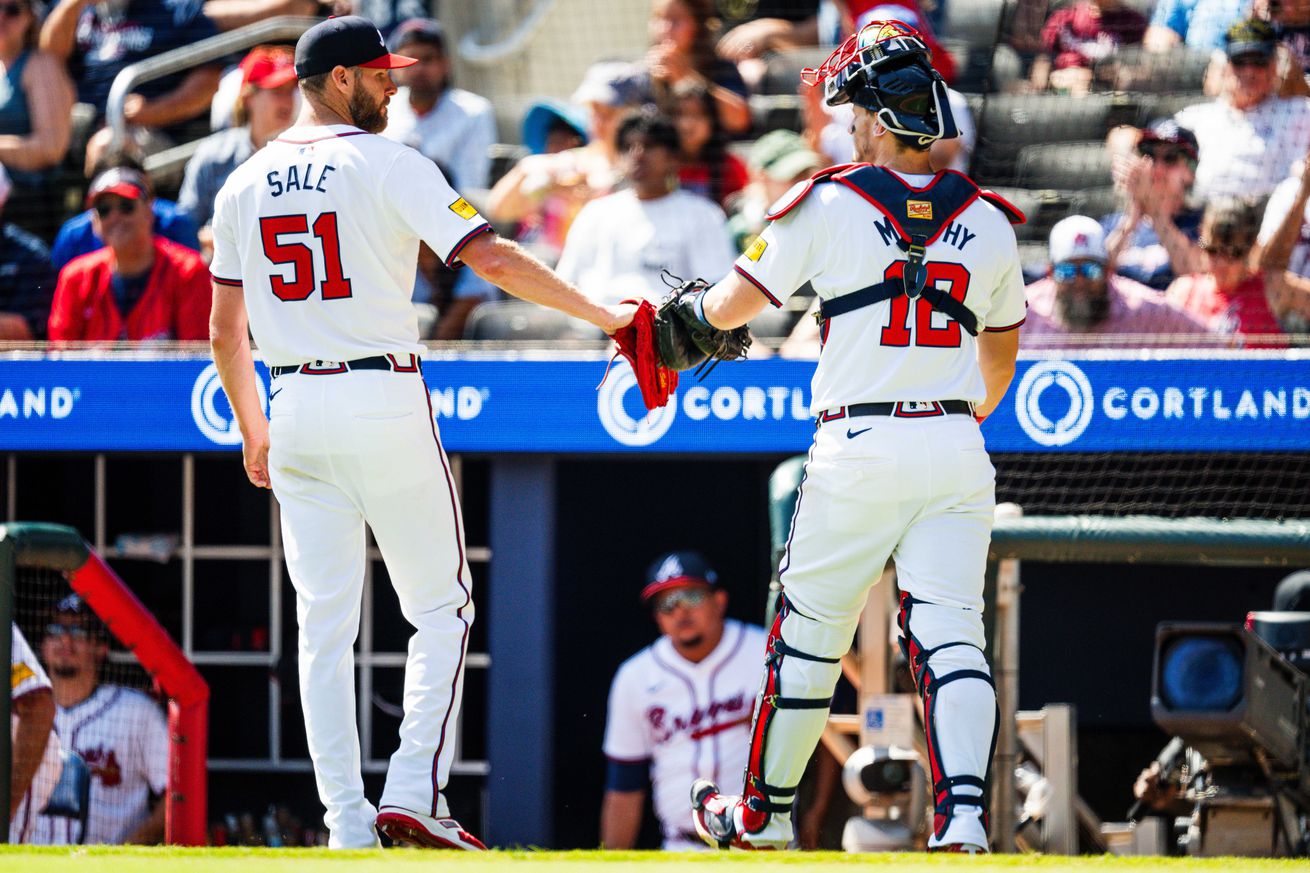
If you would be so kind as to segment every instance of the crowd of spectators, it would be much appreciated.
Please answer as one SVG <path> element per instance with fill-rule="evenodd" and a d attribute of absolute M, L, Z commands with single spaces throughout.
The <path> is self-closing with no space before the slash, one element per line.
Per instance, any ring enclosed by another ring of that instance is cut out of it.
<path fill-rule="evenodd" d="M 494 224 L 597 297 L 663 296 L 663 272 L 716 279 L 763 228 L 767 207 L 817 168 L 852 159 L 849 107 L 826 107 L 820 93 L 777 71 L 816 63 L 840 38 L 871 20 L 897 19 L 923 30 L 945 79 L 960 137 L 934 144 L 933 166 L 974 174 L 984 186 L 1041 189 L 988 169 L 1014 165 L 1023 144 L 1012 144 L 987 116 L 989 99 L 1056 93 L 1074 103 L 1109 91 L 1132 100 L 1149 91 L 1154 77 L 1202 67 L 1204 76 L 1178 86 L 1149 123 L 1104 125 L 1102 156 L 1112 172 L 1101 182 L 1090 167 L 1085 191 L 1113 191 L 1094 212 L 1042 190 L 1043 208 L 1020 237 L 1031 287 L 1031 343 L 1065 343 L 1106 333 L 1166 334 L 1229 345 L 1274 342 L 1249 336 L 1306 332 L 1310 311 L 1310 187 L 1304 167 L 1310 141 L 1310 0 L 1024 0 L 996 6 L 984 75 L 978 76 L 978 34 L 963 31 L 965 0 L 768 0 L 746 5 L 702 0 L 649 0 L 649 49 L 637 57 L 604 58 L 587 69 L 568 100 L 541 99 L 526 107 L 519 130 L 498 129 L 491 96 L 455 86 L 453 46 L 429 3 L 418 0 L 109 0 L 60 0 L 45 10 L 27 0 L 0 0 L 0 339 L 15 341 L 203 340 L 207 335 L 209 232 L 214 196 L 231 171 L 292 123 L 299 105 L 290 46 L 268 44 L 138 85 L 122 104 L 128 134 L 115 134 L 104 122 L 110 84 L 127 65 L 272 16 L 363 13 L 377 22 L 391 49 L 419 60 L 399 71 L 385 134 L 428 156 Z M 470 271 L 450 271 L 426 249 L 416 265 L 414 299 L 426 339 L 459 339 L 472 310 L 502 293 Z M 198 140 L 184 171 L 146 173 L 149 155 Z M 794 114 L 775 118 L 756 95 L 794 100 Z M 783 353 L 817 354 L 803 323 Z M 75 190 L 85 211 L 71 217 L 62 208 Z M 518 140 L 527 156 L 506 162 L 506 142 Z M 1068 257 L 1070 228 L 1077 228 L 1079 258 Z"/>

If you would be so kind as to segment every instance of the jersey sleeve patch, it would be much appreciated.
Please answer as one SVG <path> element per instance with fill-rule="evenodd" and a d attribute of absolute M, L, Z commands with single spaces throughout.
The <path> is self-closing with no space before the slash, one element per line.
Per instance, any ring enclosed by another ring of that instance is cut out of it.
<path fill-rule="evenodd" d="M 753 243 L 745 250 L 745 257 L 754 262 L 758 262 L 766 249 L 768 244 L 762 237 L 757 237 Z"/>
<path fill-rule="evenodd" d="M 478 216 L 477 210 L 462 197 L 449 204 L 448 208 L 457 215 L 466 220 L 471 220 Z"/>
<path fill-rule="evenodd" d="M 32 670 L 27 664 L 20 662 L 11 665 L 11 690 L 17 689 L 22 683 L 30 679 L 36 678 L 36 674 Z"/>

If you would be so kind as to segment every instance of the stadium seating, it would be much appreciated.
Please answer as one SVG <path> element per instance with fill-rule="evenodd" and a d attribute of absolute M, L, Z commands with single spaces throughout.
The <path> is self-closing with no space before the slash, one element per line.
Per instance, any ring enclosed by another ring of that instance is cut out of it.
<path fill-rule="evenodd" d="M 1002 94 L 987 96 L 978 121 L 979 145 L 974 157 L 973 174 L 980 183 L 1006 185 L 1014 184 L 1019 152 L 1025 146 L 1056 142 L 1062 143 L 1103 139 L 1111 126 L 1118 123 L 1132 123 L 1139 109 L 1130 98 L 1121 95 L 1093 94 L 1080 98 L 1051 94 Z"/>
<path fill-rule="evenodd" d="M 1109 155 L 1102 140 L 1061 143 L 1025 145 L 1017 155 L 1016 182 L 1019 187 L 1037 189 L 1072 189 L 1090 186 L 1105 186 L 1111 184 Z"/>

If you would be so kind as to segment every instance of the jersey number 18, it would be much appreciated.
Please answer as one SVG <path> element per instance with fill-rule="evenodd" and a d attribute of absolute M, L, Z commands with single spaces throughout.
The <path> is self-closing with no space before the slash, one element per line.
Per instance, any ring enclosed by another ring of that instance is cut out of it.
<path fill-rule="evenodd" d="M 336 212 L 326 212 L 319 215 L 312 224 L 312 234 L 320 243 L 326 275 L 320 283 L 315 280 L 313 249 L 305 241 L 282 242 L 279 237 L 300 234 L 310 234 L 311 226 L 307 215 L 300 214 L 260 217 L 260 233 L 265 256 L 275 265 L 292 265 L 290 280 L 281 275 L 271 275 L 271 290 L 276 297 L 284 301 L 302 301 L 310 297 L 318 287 L 324 300 L 351 298 L 352 294 L 351 280 L 343 276 Z"/>

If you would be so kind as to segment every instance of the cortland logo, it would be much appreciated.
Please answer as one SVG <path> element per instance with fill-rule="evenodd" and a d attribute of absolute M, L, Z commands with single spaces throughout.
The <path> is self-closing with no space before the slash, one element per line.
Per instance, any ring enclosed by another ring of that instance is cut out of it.
<path fill-rule="evenodd" d="M 597 411 L 603 427 L 618 442 L 626 446 L 639 447 L 650 445 L 657 441 L 669 430 L 676 416 L 676 395 L 671 398 L 666 406 L 651 411 L 640 419 L 633 418 L 625 407 L 625 398 L 631 390 L 638 388 L 636 376 L 624 361 L 614 366 L 598 392 L 597 399 Z"/>
<path fill-rule="evenodd" d="M 1016 391 L 1016 415 L 1023 430 L 1034 442 L 1047 447 L 1063 446 L 1073 442 L 1083 433 L 1090 422 L 1093 411 L 1094 397 L 1090 383 L 1081 369 L 1071 363 L 1062 361 L 1043 361 L 1035 364 L 1025 373 Z M 1044 391 L 1052 387 L 1062 390 L 1068 395 L 1068 411 L 1054 422 L 1042 412 L 1040 401 Z"/>
<path fill-rule="evenodd" d="M 230 446 L 240 445 L 242 440 L 240 431 L 234 414 L 220 412 L 215 402 L 222 389 L 215 365 L 211 363 L 201 371 L 193 387 L 191 398 L 191 410 L 195 424 L 204 436 L 216 444 Z M 267 408 L 267 396 L 263 380 L 256 374 L 255 383 L 262 408 Z"/>

